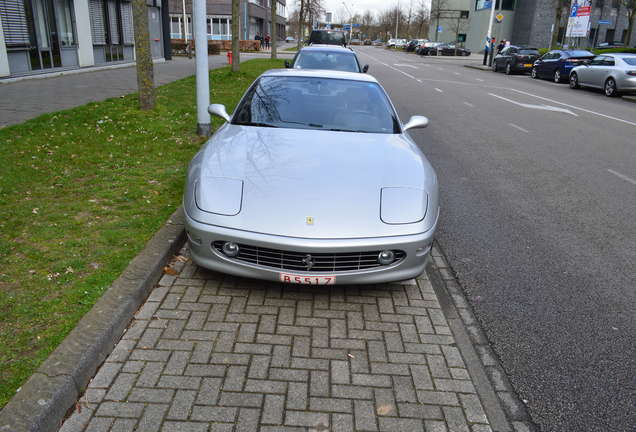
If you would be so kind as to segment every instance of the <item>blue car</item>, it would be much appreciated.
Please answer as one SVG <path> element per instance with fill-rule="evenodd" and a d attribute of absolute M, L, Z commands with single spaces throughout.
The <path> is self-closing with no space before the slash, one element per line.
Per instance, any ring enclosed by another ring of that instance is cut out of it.
<path fill-rule="evenodd" d="M 581 65 L 595 57 L 594 53 L 584 50 L 553 50 L 548 52 L 534 62 L 531 74 L 531 78 L 539 78 L 550 79 L 557 83 L 567 81 L 569 75 L 572 68 Z"/>

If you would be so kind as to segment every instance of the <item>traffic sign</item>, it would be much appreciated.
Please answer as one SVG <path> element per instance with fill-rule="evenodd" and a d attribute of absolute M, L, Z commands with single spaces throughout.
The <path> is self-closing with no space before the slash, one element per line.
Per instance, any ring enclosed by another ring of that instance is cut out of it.
<path fill-rule="evenodd" d="M 437 33 L 441 33 L 443 30 L 443 28 L 440 24 L 437 28 Z"/>
<path fill-rule="evenodd" d="M 354 22 L 353 27 L 359 27 L 362 25 L 358 23 L 355 23 Z"/>
<path fill-rule="evenodd" d="M 499 14 L 497 14 L 495 18 L 496 18 L 497 22 L 499 22 L 499 23 L 503 21 L 504 17 L 500 12 Z"/>
<path fill-rule="evenodd" d="M 599 20 L 598 23 L 600 25 L 609 25 L 612 23 L 608 20 Z"/>

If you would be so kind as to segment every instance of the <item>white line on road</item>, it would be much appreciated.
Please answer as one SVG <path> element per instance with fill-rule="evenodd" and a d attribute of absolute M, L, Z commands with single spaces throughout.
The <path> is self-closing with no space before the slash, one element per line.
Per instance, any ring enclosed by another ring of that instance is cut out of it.
<path fill-rule="evenodd" d="M 544 110 L 558 112 L 562 112 L 573 116 L 578 117 L 578 114 L 566 109 L 547 105 L 537 105 L 521 103 L 501 96 L 492 93 L 488 93 L 489 95 L 494 97 L 514 104 L 525 108 L 534 109 Z"/>
<path fill-rule="evenodd" d="M 397 63 L 393 65 L 403 67 L 409 67 L 414 69 L 418 69 L 418 67 L 413 65 L 407 64 L 403 64 Z"/>
<path fill-rule="evenodd" d="M 469 107 L 471 107 L 471 108 L 475 106 L 471 103 L 466 101 L 462 102 Z"/>
<path fill-rule="evenodd" d="M 607 169 L 607 171 L 622 179 L 635 185 L 636 185 L 636 180 L 633 179 L 625 175 L 611 169 Z"/>
<path fill-rule="evenodd" d="M 417 82 L 422 83 L 422 80 L 421 79 L 417 79 L 416 78 Z"/>
<path fill-rule="evenodd" d="M 475 77 L 476 81 L 482 82 L 485 80 L 478 78 L 476 78 Z"/>
<path fill-rule="evenodd" d="M 508 123 L 510 126 L 521 131 L 525 133 L 529 133 L 529 131 L 513 123 Z"/>
<path fill-rule="evenodd" d="M 444 68 L 436 67 L 436 69 L 440 71 L 444 71 Z"/>
<path fill-rule="evenodd" d="M 509 88 L 509 90 L 533 97 L 551 102 L 557 104 L 569 107 L 570 108 L 578 110 L 592 114 L 609 119 L 628 124 L 636 127 L 636 123 L 634 122 L 607 115 L 590 110 L 560 102 L 555 100 L 539 96 L 516 89 Z"/>
<path fill-rule="evenodd" d="M 442 93 L 443 93 L 443 90 L 439 89 L 440 88 L 435 88 L 435 91 Z"/>
<path fill-rule="evenodd" d="M 456 76 L 462 75 L 458 72 L 454 72 L 454 75 L 458 75 Z"/>

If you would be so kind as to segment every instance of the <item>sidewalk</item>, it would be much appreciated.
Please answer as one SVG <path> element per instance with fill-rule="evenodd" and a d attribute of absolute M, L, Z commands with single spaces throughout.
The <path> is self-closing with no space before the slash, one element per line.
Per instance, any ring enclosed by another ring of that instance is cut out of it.
<path fill-rule="evenodd" d="M 48 78 L 26 80 L 4 84 L 0 83 L 0 127 L 19 123 L 45 113 L 57 111 L 131 93 L 137 91 L 136 68 L 132 65 L 128 67 L 72 74 Z M 173 60 L 155 64 L 154 69 L 155 85 L 161 85 L 195 74 L 195 60 L 182 57 L 173 57 Z M 209 66 L 211 70 L 228 64 L 225 53 L 221 55 L 209 56 Z M 241 53 L 241 60 L 269 57 L 269 53 Z"/>
<path fill-rule="evenodd" d="M 483 432 L 492 431 L 475 378 L 469 360 L 463 360 L 460 341 L 456 340 L 427 274 L 400 284 L 322 287 L 296 286 L 236 278 L 204 270 L 187 261 L 186 247 L 172 264 L 175 275 L 165 274 L 89 386 L 71 417 L 62 425 L 61 432 L 109 430 L 144 431 L 428 431 Z"/>

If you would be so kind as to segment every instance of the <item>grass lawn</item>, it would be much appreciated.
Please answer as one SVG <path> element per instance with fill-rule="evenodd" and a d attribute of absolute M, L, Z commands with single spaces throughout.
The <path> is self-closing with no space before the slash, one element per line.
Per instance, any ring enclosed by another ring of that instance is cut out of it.
<path fill-rule="evenodd" d="M 0 409 L 90 308 L 167 218 L 180 204 L 187 164 L 203 142 L 196 134 L 195 79 L 191 77 L 157 88 L 157 108 L 150 112 L 137 111 L 137 95 L 129 95 L 41 116 L 21 124 L 0 129 L 0 215 L 0 373 Z M 212 101 L 225 104 L 230 112 L 251 82 L 266 69 L 283 66 L 283 60 L 255 59 L 241 64 L 241 74 L 233 75 L 227 67 L 210 72 Z M 221 119 L 213 119 L 215 128 L 221 124 Z"/>
<path fill-rule="evenodd" d="M 298 51 L 297 47 L 293 46 L 295 47 L 290 47 L 283 49 L 283 51 L 290 52 L 294 52 Z"/>

